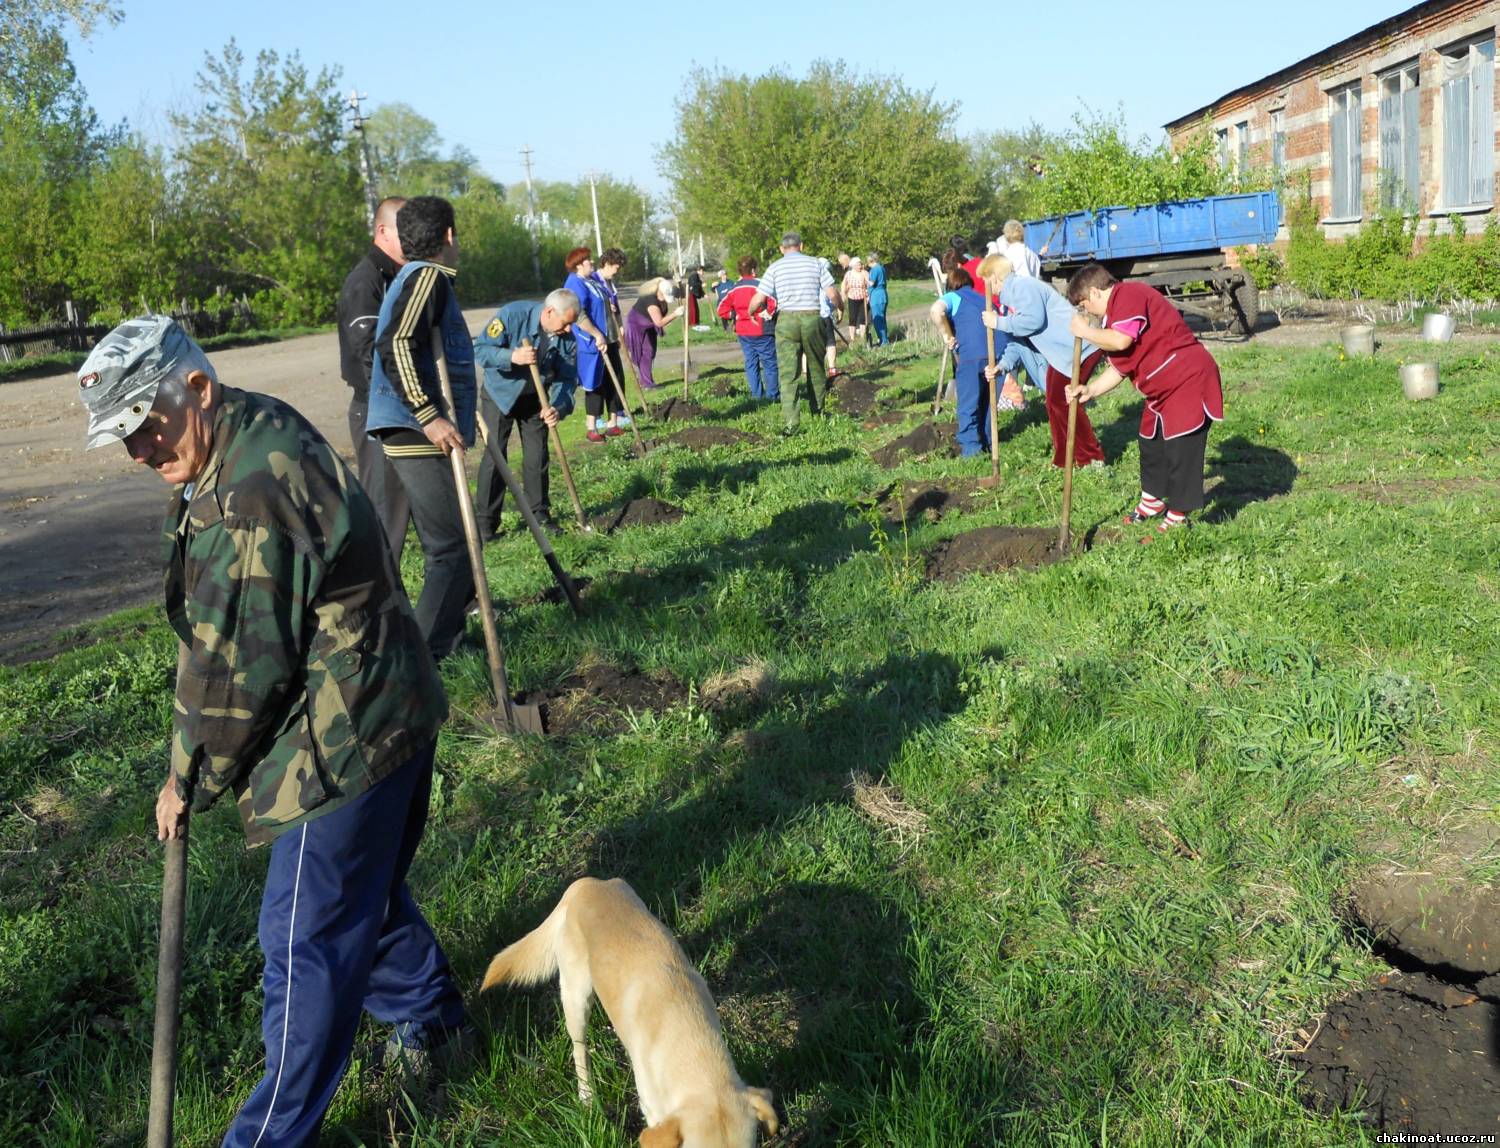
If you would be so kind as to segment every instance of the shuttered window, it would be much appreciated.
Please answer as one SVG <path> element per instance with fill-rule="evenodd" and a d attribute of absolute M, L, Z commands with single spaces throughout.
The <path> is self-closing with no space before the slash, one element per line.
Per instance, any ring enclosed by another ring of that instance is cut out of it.
<path fill-rule="evenodd" d="M 1450 208 L 1491 205 L 1494 198 L 1494 131 L 1493 120 L 1495 47 L 1493 37 L 1444 52 L 1441 92 L 1443 133 L 1441 186 L 1443 207 Z"/>
<path fill-rule="evenodd" d="M 1419 133 L 1419 69 L 1416 61 L 1379 76 L 1379 187 L 1381 207 L 1413 213 L 1418 209 L 1420 200 Z"/>
<path fill-rule="evenodd" d="M 1330 92 L 1331 214 L 1335 219 L 1353 219 L 1361 216 L 1361 151 L 1360 82 Z"/>
<path fill-rule="evenodd" d="M 1284 175 L 1286 170 L 1286 138 L 1284 109 L 1270 112 L 1271 160 L 1274 173 L 1279 177 Z"/>

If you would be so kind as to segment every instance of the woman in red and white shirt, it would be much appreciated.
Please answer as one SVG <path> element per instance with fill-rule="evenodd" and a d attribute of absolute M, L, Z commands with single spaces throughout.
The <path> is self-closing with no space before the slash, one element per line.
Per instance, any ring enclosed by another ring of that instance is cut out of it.
<path fill-rule="evenodd" d="M 1109 365 L 1089 383 L 1067 388 L 1067 397 L 1084 403 L 1115 388 L 1123 378 L 1129 378 L 1146 400 L 1140 426 L 1141 499 L 1126 519 L 1127 525 L 1160 518 L 1159 531 L 1188 524 L 1188 514 L 1204 506 L 1203 471 L 1207 438 L 1212 423 L 1223 419 L 1223 399 L 1219 368 L 1208 350 L 1198 341 L 1170 301 L 1156 289 L 1138 282 L 1118 282 L 1103 265 L 1090 262 L 1070 277 L 1068 300 L 1102 322 L 1097 328 L 1081 315 L 1073 319 L 1073 335 L 1090 340 L 1107 353 Z"/>

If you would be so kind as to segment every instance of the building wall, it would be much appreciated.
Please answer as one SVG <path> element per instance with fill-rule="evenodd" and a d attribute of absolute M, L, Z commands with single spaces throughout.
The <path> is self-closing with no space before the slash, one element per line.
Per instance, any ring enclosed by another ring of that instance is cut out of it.
<path fill-rule="evenodd" d="M 1500 0 L 1457 0 L 1451 3 L 1432 3 L 1414 11 L 1395 33 L 1361 38 L 1337 52 L 1325 52 L 1211 105 L 1207 113 L 1215 130 L 1227 130 L 1231 163 L 1239 154 L 1237 126 L 1248 122 L 1251 167 L 1271 167 L 1272 112 L 1281 110 L 1286 134 L 1284 170 L 1289 188 L 1299 189 L 1308 181 L 1326 233 L 1334 238 L 1352 233 L 1378 209 L 1380 76 L 1414 59 L 1419 65 L 1418 102 L 1420 183 L 1416 207 L 1422 219 L 1434 219 L 1440 232 L 1448 231 L 1451 211 L 1443 202 L 1441 180 L 1443 168 L 1443 111 L 1441 95 L 1445 50 L 1476 37 L 1495 36 L 1500 23 Z M 1332 217 L 1332 92 L 1356 81 L 1360 83 L 1361 210 L 1357 216 Z M 1489 205 L 1460 209 L 1468 231 L 1477 230 L 1495 210 L 1492 196 Z M 1200 127 L 1200 117 L 1168 124 L 1169 136 L 1176 145 Z M 1496 150 L 1500 153 L 1500 85 L 1496 83 L 1493 116 Z"/>

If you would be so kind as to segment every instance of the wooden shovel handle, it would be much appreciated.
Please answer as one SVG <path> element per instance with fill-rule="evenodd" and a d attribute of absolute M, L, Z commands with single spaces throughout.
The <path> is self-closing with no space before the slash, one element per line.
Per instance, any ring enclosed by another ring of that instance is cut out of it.
<path fill-rule="evenodd" d="M 147 1148 L 171 1148 L 173 1132 L 173 1113 L 179 1028 L 187 877 L 188 818 L 183 823 L 181 836 L 165 843 L 164 869 L 159 954 L 147 1138 Z"/>

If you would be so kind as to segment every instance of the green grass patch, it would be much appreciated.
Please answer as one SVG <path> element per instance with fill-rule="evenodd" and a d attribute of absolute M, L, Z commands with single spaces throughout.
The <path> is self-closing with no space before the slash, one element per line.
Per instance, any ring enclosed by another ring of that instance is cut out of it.
<path fill-rule="evenodd" d="M 660 449 L 637 461 L 624 438 L 574 455 L 581 497 L 594 514 L 647 494 L 684 508 L 681 523 L 557 541 L 564 565 L 591 580 L 584 621 L 541 597 L 549 576 L 526 537 L 509 535 L 486 551 L 514 686 L 552 687 L 587 658 L 673 674 L 685 687 L 666 712 L 625 714 L 587 738 L 513 742 L 482 735 L 458 716 L 442 734 L 433 816 L 412 882 L 470 998 L 484 1052 L 440 1119 L 424 1120 L 406 1144 L 628 1145 L 639 1128 L 628 1065 L 601 1017 L 592 1029 L 599 1101 L 580 1107 L 554 991 L 472 995 L 488 957 L 541 919 L 576 875 L 624 876 L 682 940 L 713 988 L 742 1075 L 775 1090 L 800 1145 L 1364 1144 L 1374 1136 L 1355 1122 L 1307 1112 L 1283 1056 L 1331 999 L 1369 980 L 1380 966 L 1337 914 L 1339 897 L 1379 841 L 1409 841 L 1500 799 L 1493 758 L 1500 721 L 1500 442 L 1500 357 L 1493 348 L 1450 348 L 1437 401 L 1405 403 L 1391 363 L 1341 361 L 1337 346 L 1294 350 L 1254 345 L 1219 352 L 1229 415 L 1209 439 L 1210 506 L 1197 528 L 1143 547 L 1112 529 L 1136 495 L 1139 398 L 1123 389 L 1090 410 L 1113 465 L 1077 475 L 1072 521 L 1094 544 L 1054 567 L 936 584 L 924 579 L 922 553 L 937 540 L 980 525 L 1055 525 L 1062 487 L 1039 409 L 1002 422 L 1002 486 L 956 517 L 879 525 L 866 502 L 898 477 L 980 476 L 989 462 L 912 461 L 898 474 L 876 468 L 866 451 L 893 436 L 835 414 L 782 441 L 777 409 L 694 390 L 719 422 L 768 436 L 751 448 Z M 174 654 L 166 624 L 148 611 L 51 660 L 0 671 L 0 1143 L 137 1144 L 145 1121 L 161 853 L 147 829 L 165 766 Z M 193 840 L 178 1142 L 213 1145 L 260 1072 L 257 904 L 265 854 L 247 853 L 229 809 L 199 818 Z M 914 339 L 849 362 L 891 398 L 929 403 L 936 367 L 929 340 Z M 327 1144 L 387 1143 L 383 1110 L 362 1050 L 324 1131 Z M 773 690 L 710 710 L 698 693 L 709 677 L 754 660 L 775 670 Z M 488 706 L 485 664 L 475 648 L 444 668 L 457 715 Z M 403 571 L 415 589 L 421 556 L 409 545 Z M 553 506 L 568 517 L 555 467 Z"/>

